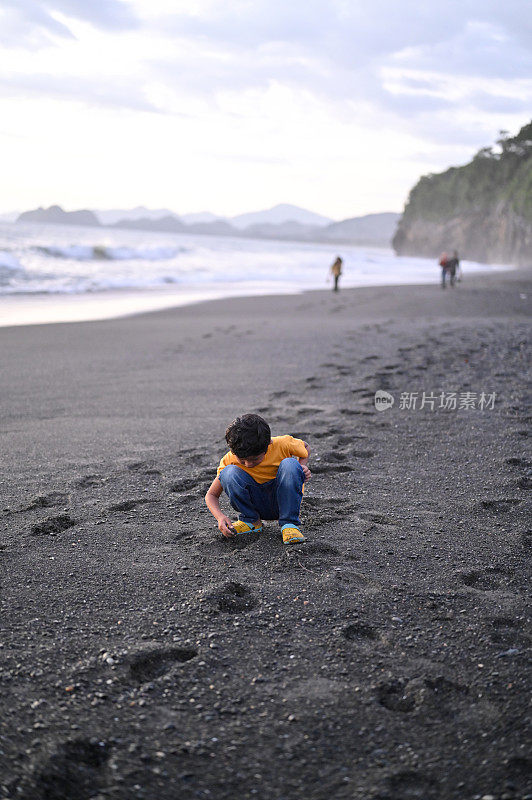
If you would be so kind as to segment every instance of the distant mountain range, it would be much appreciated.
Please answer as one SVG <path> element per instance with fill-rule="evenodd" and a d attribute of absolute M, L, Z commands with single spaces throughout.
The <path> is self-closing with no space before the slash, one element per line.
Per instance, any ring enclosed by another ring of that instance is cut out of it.
<path fill-rule="evenodd" d="M 246 213 L 233 217 L 228 220 L 233 226 L 241 230 L 244 230 L 256 225 L 282 225 L 289 222 L 307 226 L 325 227 L 334 221 L 333 220 L 302 208 L 288 204 L 279 204 L 268 210 L 264 211 Z"/>
<path fill-rule="evenodd" d="M 18 215 L 16 222 L 119 228 L 148 231 L 283 240 L 353 244 L 372 246 L 389 246 L 397 224 L 400 214 L 392 212 L 366 215 L 337 222 L 308 210 L 287 204 L 281 204 L 267 210 L 243 214 L 230 218 L 221 218 L 207 212 L 179 216 L 167 209 L 152 210 L 140 207 L 128 210 L 113 209 L 65 211 L 58 205 L 24 212 Z"/>

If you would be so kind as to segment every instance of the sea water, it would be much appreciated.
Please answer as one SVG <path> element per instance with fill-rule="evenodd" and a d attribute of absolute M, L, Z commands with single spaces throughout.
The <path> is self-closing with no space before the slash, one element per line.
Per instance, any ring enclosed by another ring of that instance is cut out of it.
<path fill-rule="evenodd" d="M 151 232 L 131 230 L 18 223 L 0 223 L 0 325 L 106 318 L 148 310 L 231 296 L 296 293 L 306 290 L 328 288 L 329 266 L 338 254 L 345 260 L 341 287 L 438 283 L 439 269 L 434 259 L 397 257 L 391 249 L 337 244 L 307 243 Z M 472 262 L 462 262 L 464 273 L 508 269 L 503 265 L 484 265 Z"/>

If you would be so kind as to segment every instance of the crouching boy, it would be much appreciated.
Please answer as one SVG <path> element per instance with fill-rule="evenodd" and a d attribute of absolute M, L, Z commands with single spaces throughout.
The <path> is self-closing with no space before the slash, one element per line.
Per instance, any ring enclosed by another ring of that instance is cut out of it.
<path fill-rule="evenodd" d="M 307 464 L 310 453 L 309 444 L 289 435 L 271 437 L 270 427 L 263 418 L 255 414 L 246 414 L 235 419 L 227 428 L 225 437 L 230 450 L 221 460 L 214 480 L 205 497 L 206 504 L 218 523 L 218 527 L 222 534 L 229 538 L 235 535 L 262 531 L 262 520 L 278 520 L 284 544 L 297 544 L 306 540 L 301 531 L 299 515 L 304 483 L 312 476 Z M 239 519 L 233 523 L 221 510 L 219 501 L 222 491 L 226 492 L 232 507 L 239 513 Z"/>

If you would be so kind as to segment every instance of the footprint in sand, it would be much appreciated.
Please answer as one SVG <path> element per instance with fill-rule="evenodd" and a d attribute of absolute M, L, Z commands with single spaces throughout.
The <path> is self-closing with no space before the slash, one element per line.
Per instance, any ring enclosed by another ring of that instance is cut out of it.
<path fill-rule="evenodd" d="M 312 438 L 315 439 L 328 438 L 337 435 L 337 428 L 329 428 L 329 429 L 318 431 L 312 432 Z M 293 434 L 294 436 L 297 434 Z"/>
<path fill-rule="evenodd" d="M 308 441 L 315 435 L 308 431 L 294 431 L 290 433 L 294 438 L 298 438 L 308 442 Z"/>
<path fill-rule="evenodd" d="M 523 628 L 523 622 L 507 617 L 496 617 L 491 620 L 491 626 L 490 637 L 493 643 L 502 647 L 509 648 L 513 646 L 526 647 L 530 646 L 530 638 L 527 633 Z"/>
<path fill-rule="evenodd" d="M 193 659 L 198 655 L 197 649 L 187 648 L 170 647 L 172 648 L 151 649 L 138 652 L 130 659 L 129 672 L 130 678 L 135 682 L 140 684 L 153 681 L 165 675 L 177 664 L 184 663 Z"/>
<path fill-rule="evenodd" d="M 199 481 L 195 478 L 184 478 L 175 482 L 169 486 L 169 491 L 173 493 L 179 493 L 186 492 L 190 490 L 198 487 Z"/>
<path fill-rule="evenodd" d="M 127 466 L 128 471 L 137 473 L 141 473 L 147 475 L 162 475 L 161 471 L 157 468 L 154 461 L 140 461 L 138 462 L 133 462 Z"/>
<path fill-rule="evenodd" d="M 80 489 L 93 488 L 104 484 L 105 480 L 101 475 L 95 474 L 89 474 L 80 478 L 74 482 L 73 487 Z"/>
<path fill-rule="evenodd" d="M 512 466 L 523 468 L 527 468 L 530 466 L 530 462 L 527 459 L 518 457 L 512 457 L 505 459 L 505 463 Z"/>
<path fill-rule="evenodd" d="M 40 508 L 45 508 L 63 505 L 69 501 L 69 495 L 62 492 L 54 491 L 46 495 L 39 495 L 24 509 L 25 511 Z"/>
<path fill-rule="evenodd" d="M 469 687 L 455 682 L 448 679 L 443 676 L 437 676 L 424 679 L 424 688 L 422 694 L 422 701 L 425 705 L 430 713 L 441 717 L 454 718 L 460 710 L 460 704 L 469 694 Z"/>
<path fill-rule="evenodd" d="M 77 521 L 72 518 L 69 515 L 65 514 L 49 518 L 32 526 L 31 531 L 31 535 L 35 536 L 46 535 L 55 535 L 76 525 Z"/>
<path fill-rule="evenodd" d="M 388 390 L 393 390 L 394 386 L 393 382 L 390 378 L 390 373 L 376 373 L 375 376 L 376 383 L 378 384 L 379 389 Z"/>
<path fill-rule="evenodd" d="M 376 641 L 379 637 L 378 630 L 372 625 L 358 620 L 351 623 L 342 629 L 341 634 L 343 637 L 349 641 L 361 642 L 368 641 Z"/>
<path fill-rule="evenodd" d="M 148 469 L 153 467 L 155 463 L 154 461 L 136 461 L 138 462 L 133 462 L 127 465 L 127 470 L 133 472 L 142 472 Z"/>
<path fill-rule="evenodd" d="M 367 415 L 373 413 L 364 408 L 359 409 L 355 408 L 343 408 L 339 409 L 339 413 L 345 416 L 350 416 Z M 374 393 L 371 394 L 374 396 Z"/>
<path fill-rule="evenodd" d="M 111 754 L 111 746 L 102 739 L 97 737 L 89 739 L 80 738 L 60 743 L 52 754 L 46 758 L 38 761 L 34 766 L 31 775 L 18 787 L 17 795 L 22 800 L 62 800 L 66 798 L 75 798 L 79 800 L 88 800 L 99 795 L 99 790 L 104 788 L 106 782 L 107 763 Z"/>
<path fill-rule="evenodd" d="M 505 569 L 496 567 L 487 567 L 489 568 L 458 573 L 458 577 L 464 585 L 478 590 L 485 591 L 495 590 L 499 589 L 502 585 L 506 584 L 511 576 L 511 572 Z"/>
<path fill-rule="evenodd" d="M 399 678 L 378 684 L 375 691 L 376 700 L 381 705 L 391 711 L 401 713 L 408 713 L 422 707 L 426 716 L 440 718 L 453 718 L 461 711 L 460 706 L 469 694 L 469 687 L 458 684 L 440 675 L 435 677 L 422 677 L 413 679 Z"/>
<path fill-rule="evenodd" d="M 6 516 L 25 512 L 43 508 L 49 508 L 64 505 L 69 502 L 70 496 L 62 492 L 54 491 L 44 495 L 39 495 L 32 500 L 28 505 L 15 510 L 6 509 Z"/>
<path fill-rule="evenodd" d="M 322 461 L 333 462 L 342 462 L 347 460 L 347 454 L 343 452 L 339 451 L 327 451 L 321 455 Z"/>
<path fill-rule="evenodd" d="M 137 506 L 156 502 L 150 499 L 144 498 L 138 499 L 132 499 L 123 501 L 108 507 L 106 512 L 124 512 L 134 510 Z"/>
<path fill-rule="evenodd" d="M 510 512 L 514 508 L 519 505 L 522 501 L 516 498 L 506 498 L 502 499 L 481 501 L 481 505 L 482 509 L 487 510 L 496 515 Z"/>
<path fill-rule="evenodd" d="M 250 611 L 257 606 L 258 601 L 251 589 L 243 584 L 233 581 L 231 581 L 204 593 L 201 598 L 206 600 L 208 604 L 216 610 L 228 613 L 242 613 Z"/>
<path fill-rule="evenodd" d="M 360 407 L 343 410 L 339 412 L 347 416 L 374 416 L 374 410 L 367 406 Z M 375 393 L 371 393 L 371 397 L 374 398 Z"/>
<path fill-rule="evenodd" d="M 398 713 L 408 713 L 413 711 L 416 706 L 416 699 L 410 688 L 408 679 L 401 678 L 379 683 L 375 689 L 375 698 L 379 704 L 388 710 Z"/>
<path fill-rule="evenodd" d="M 385 791 L 379 794 L 379 800 L 421 800 L 428 800 L 439 797 L 439 793 L 438 782 L 429 775 L 419 772 L 407 770 L 403 770 L 388 777 L 386 781 L 386 786 Z"/>
<path fill-rule="evenodd" d="M 188 453 L 183 460 L 186 465 L 193 467 L 202 466 L 205 462 L 205 455 L 202 453 Z"/>
<path fill-rule="evenodd" d="M 532 758 L 520 754 L 509 757 L 504 763 L 505 773 L 508 781 L 512 782 L 520 793 L 530 792 L 532 780 Z"/>
<path fill-rule="evenodd" d="M 505 463 L 510 466 L 518 468 L 522 473 L 521 477 L 514 481 L 512 485 L 520 489 L 524 489 L 528 490 L 532 488 L 532 467 L 531 462 L 524 458 L 514 457 L 510 457 L 505 460 Z"/>

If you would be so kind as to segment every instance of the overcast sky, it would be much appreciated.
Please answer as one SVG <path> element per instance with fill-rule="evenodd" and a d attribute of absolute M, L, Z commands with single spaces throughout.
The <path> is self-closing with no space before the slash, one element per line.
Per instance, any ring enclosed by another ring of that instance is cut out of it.
<path fill-rule="evenodd" d="M 482 146 L 492 143 L 502 128 L 514 133 L 532 117 L 532 14 L 528 0 L 243 0 L 2 0 L 0 7 L 0 149 L 2 169 L 0 212 L 59 203 L 66 208 L 167 207 L 179 213 L 207 210 L 227 216 L 288 201 L 337 219 L 378 211 L 401 210 L 408 192 L 420 175 L 465 162 Z"/>

